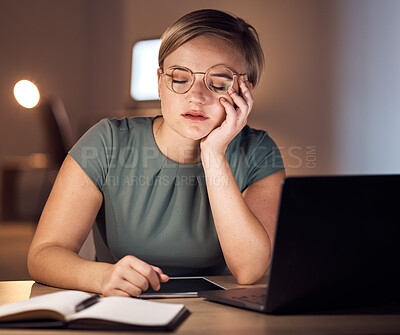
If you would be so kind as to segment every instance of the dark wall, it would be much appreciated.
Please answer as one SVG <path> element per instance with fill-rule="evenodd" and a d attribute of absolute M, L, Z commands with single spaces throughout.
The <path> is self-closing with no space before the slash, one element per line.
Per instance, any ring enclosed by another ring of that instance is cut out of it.
<path fill-rule="evenodd" d="M 130 98 L 129 92 L 131 48 L 139 39 L 159 37 L 167 26 L 179 17 L 191 10 L 208 7 L 230 11 L 249 21 L 259 32 L 266 57 L 266 71 L 260 84 L 254 92 L 255 104 L 249 120 L 250 125 L 268 130 L 282 150 L 289 175 L 371 172 L 400 171 L 399 151 L 394 143 L 400 139 L 394 135 L 400 108 L 398 89 L 400 82 L 399 66 L 400 44 L 398 37 L 400 17 L 399 0 L 247 0 L 192 1 L 182 0 L 73 0 L 0 0 L 0 159 L 10 155 L 23 155 L 45 150 L 43 135 L 35 110 L 26 110 L 18 106 L 12 95 L 13 84 L 25 77 L 37 83 L 42 93 L 57 95 L 63 100 L 71 119 L 75 135 L 79 136 L 90 126 L 105 116 L 135 114 L 135 108 L 142 107 Z M 385 148 L 385 154 L 381 154 L 378 171 L 372 155 L 368 150 L 372 142 L 374 148 Z M 27 195 L 36 191 L 35 178 L 27 177 L 21 188 Z M 382 136 L 367 136 L 377 123 Z M 392 158 L 385 164 L 388 154 Z M 363 127 L 366 118 L 369 126 Z M 387 107 L 380 108 L 386 102 Z"/>

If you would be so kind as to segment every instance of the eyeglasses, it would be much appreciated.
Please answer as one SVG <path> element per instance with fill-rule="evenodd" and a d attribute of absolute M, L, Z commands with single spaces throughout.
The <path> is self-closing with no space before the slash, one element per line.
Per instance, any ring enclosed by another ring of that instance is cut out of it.
<path fill-rule="evenodd" d="M 173 66 L 169 68 L 164 72 L 160 73 L 164 78 L 167 88 L 173 92 L 180 94 L 187 93 L 192 87 L 195 81 L 195 75 L 200 74 L 204 75 L 203 80 L 205 85 L 211 92 L 221 94 L 225 93 L 233 86 L 234 78 L 245 74 L 233 73 L 230 69 L 222 65 L 217 65 L 212 67 L 205 72 L 194 72 L 185 67 L 177 66 Z"/>

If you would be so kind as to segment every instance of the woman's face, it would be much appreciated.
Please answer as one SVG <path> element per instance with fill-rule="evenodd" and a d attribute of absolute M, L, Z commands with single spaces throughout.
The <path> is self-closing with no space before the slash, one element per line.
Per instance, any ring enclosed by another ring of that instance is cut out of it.
<path fill-rule="evenodd" d="M 187 139 L 199 140 L 205 137 L 225 120 L 226 112 L 219 99 L 223 97 L 232 103 L 233 102 L 228 93 L 215 93 L 210 91 L 205 85 L 203 79 L 204 75 L 200 74 L 196 74 L 194 83 L 190 90 L 183 94 L 175 93 L 168 89 L 159 68 L 158 77 L 159 95 L 161 99 L 161 106 L 166 130 L 171 131 Z M 246 65 L 241 56 L 236 51 L 231 44 L 217 37 L 209 36 L 199 36 L 187 42 L 165 58 L 163 71 L 172 66 L 186 67 L 193 72 L 205 72 L 213 66 L 223 64 L 235 73 L 246 73 Z M 238 91 L 237 76 L 234 81 L 234 89 Z"/>

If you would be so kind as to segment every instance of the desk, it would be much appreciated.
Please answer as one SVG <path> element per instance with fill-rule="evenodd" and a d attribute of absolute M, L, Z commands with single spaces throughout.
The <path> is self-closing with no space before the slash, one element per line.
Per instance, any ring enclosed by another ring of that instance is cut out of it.
<path fill-rule="evenodd" d="M 167 299 L 162 301 L 174 303 L 183 303 L 192 313 L 174 333 L 179 334 L 194 334 L 209 335 L 218 334 L 273 335 L 294 334 L 298 335 L 331 334 L 400 334 L 400 315 L 330 315 L 308 316 L 272 316 L 240 309 L 210 302 L 200 298 L 186 298 L 184 299 Z M 59 289 L 38 284 L 31 281 L 5 281 L 0 283 L 0 305 L 11 302 L 25 299 L 43 294 L 59 291 Z M 49 335 L 58 334 L 67 334 L 71 333 L 75 335 L 92 334 L 96 332 L 54 330 L 13 330 L 1 329 L 0 334 L 11 334 L 16 335 L 25 334 L 45 334 Z M 229 277 L 208 277 L 212 280 L 228 288 L 238 287 L 233 278 Z M 161 334 L 150 332 L 118 332 L 118 334 Z M 115 332 L 97 332 L 101 335 L 116 334 Z M 266 277 L 256 285 L 265 285 Z"/>

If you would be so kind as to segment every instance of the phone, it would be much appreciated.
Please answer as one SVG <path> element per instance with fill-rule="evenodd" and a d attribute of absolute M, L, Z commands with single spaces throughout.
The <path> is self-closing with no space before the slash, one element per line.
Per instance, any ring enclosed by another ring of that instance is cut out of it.
<path fill-rule="evenodd" d="M 193 297 L 197 296 L 199 291 L 218 290 L 225 290 L 225 288 L 203 277 L 171 277 L 167 283 L 161 283 L 160 291 L 154 291 L 151 287 L 140 295 L 139 298 L 168 298 L 189 297 Z"/>

